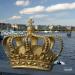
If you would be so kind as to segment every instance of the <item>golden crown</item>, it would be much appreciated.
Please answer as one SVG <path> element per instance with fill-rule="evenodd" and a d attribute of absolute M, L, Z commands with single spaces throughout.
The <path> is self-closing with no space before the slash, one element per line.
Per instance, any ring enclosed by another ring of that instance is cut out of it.
<path fill-rule="evenodd" d="M 5 37 L 3 41 L 3 45 L 5 46 L 5 51 L 10 61 L 11 66 L 14 68 L 31 68 L 43 70 L 48 70 L 52 68 L 54 62 L 58 57 L 62 51 L 63 49 L 62 45 L 61 47 L 61 49 L 59 55 L 53 52 L 52 50 L 55 40 L 56 39 L 52 36 L 48 36 L 38 35 L 34 33 L 35 30 L 33 26 L 32 25 L 33 22 L 31 18 L 28 23 L 29 23 L 28 28 L 27 26 L 27 31 L 26 35 L 12 35 Z M 38 41 L 42 40 L 43 40 L 43 44 L 39 45 L 38 42 Z M 62 44 L 62 42 L 60 43 Z"/>

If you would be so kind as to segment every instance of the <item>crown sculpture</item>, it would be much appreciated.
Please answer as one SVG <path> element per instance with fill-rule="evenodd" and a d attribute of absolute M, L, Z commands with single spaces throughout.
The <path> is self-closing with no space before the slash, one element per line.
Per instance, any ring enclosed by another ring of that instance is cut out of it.
<path fill-rule="evenodd" d="M 28 22 L 27 32 L 25 36 L 25 34 L 23 35 L 18 35 L 20 34 L 14 35 L 10 35 L 4 38 L 3 43 L 4 49 L 5 47 L 5 52 L 8 58 L 9 58 L 10 64 L 12 67 L 13 68 L 30 68 L 35 69 L 46 70 L 50 70 L 52 67 L 55 60 L 57 60 L 57 59 L 62 51 L 63 49 L 62 44 L 62 40 L 59 41 L 61 41 L 60 46 L 61 44 L 61 49 L 59 53 L 59 54 L 54 53 L 52 50 L 54 45 L 55 39 L 55 37 L 48 35 L 50 36 L 41 35 L 41 34 L 39 35 L 35 33 L 35 30 L 32 24 L 33 24 L 33 20 L 31 18 Z M 39 41 L 42 39 L 43 40 L 43 44 L 39 45 L 38 42 Z"/>

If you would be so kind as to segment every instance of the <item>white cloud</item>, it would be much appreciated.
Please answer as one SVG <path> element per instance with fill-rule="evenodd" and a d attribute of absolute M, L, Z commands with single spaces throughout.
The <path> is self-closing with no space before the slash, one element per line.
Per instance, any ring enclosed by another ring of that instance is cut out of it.
<path fill-rule="evenodd" d="M 26 8 L 18 12 L 21 14 L 34 14 L 39 13 L 50 12 L 54 12 L 58 11 L 65 10 L 75 9 L 75 2 L 71 3 L 67 3 L 57 4 L 50 6 L 47 7 L 43 6 L 37 6 L 30 8 Z"/>
<path fill-rule="evenodd" d="M 49 16 L 47 15 L 42 14 L 40 15 L 34 15 L 29 17 L 32 18 L 39 18 L 37 19 L 41 18 L 45 18 Z"/>
<path fill-rule="evenodd" d="M 20 16 L 13 16 L 8 19 L 12 19 L 15 20 L 16 19 L 20 19 L 22 17 Z"/>
<path fill-rule="evenodd" d="M 25 0 L 17 0 L 16 3 L 17 6 L 26 6 L 30 4 L 30 1 L 28 0 L 23 1 Z"/>
<path fill-rule="evenodd" d="M 46 8 L 46 11 L 49 12 L 53 12 L 62 10 L 75 9 L 75 2 L 71 3 L 66 3 L 53 5 Z"/>
<path fill-rule="evenodd" d="M 45 11 L 45 7 L 43 6 L 35 6 L 37 7 L 28 8 L 24 9 L 19 12 L 21 14 L 30 14 L 41 13 Z"/>

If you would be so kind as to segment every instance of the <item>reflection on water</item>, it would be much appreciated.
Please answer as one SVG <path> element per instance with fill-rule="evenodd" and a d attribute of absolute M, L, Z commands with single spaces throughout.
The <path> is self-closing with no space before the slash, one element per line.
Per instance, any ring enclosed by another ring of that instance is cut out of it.
<path fill-rule="evenodd" d="M 74 70 L 75 72 L 75 32 L 72 32 L 72 34 L 71 38 L 69 38 L 67 37 L 67 33 L 54 33 L 57 35 L 61 35 L 63 39 L 64 46 L 64 50 L 62 54 L 59 59 L 63 61 L 64 63 L 65 61 L 65 63 L 64 67 L 63 65 L 55 65 L 52 71 L 53 72 L 61 72 L 68 71 L 66 72 L 70 71 L 68 72 L 74 72 L 75 74 Z M 4 52 L 4 50 L 1 44 L 0 47 L 0 60 L 2 60 L 7 61 L 6 56 Z M 40 34 L 43 34 L 44 35 L 43 31 L 42 33 L 38 33 Z M 50 34 L 52 33 L 48 33 L 48 35 Z M 46 34 L 47 36 L 47 33 Z"/>

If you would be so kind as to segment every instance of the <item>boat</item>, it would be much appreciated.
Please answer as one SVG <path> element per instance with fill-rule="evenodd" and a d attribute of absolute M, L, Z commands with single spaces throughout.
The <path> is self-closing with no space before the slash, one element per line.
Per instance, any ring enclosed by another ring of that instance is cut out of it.
<path fill-rule="evenodd" d="M 67 37 L 71 37 L 71 31 L 69 32 L 67 32 Z"/>
<path fill-rule="evenodd" d="M 18 34 L 23 35 L 27 32 L 23 31 L 18 31 L 8 30 L 4 30 L 1 32 L 1 36 L 6 37 L 12 35 L 17 35 Z"/>

